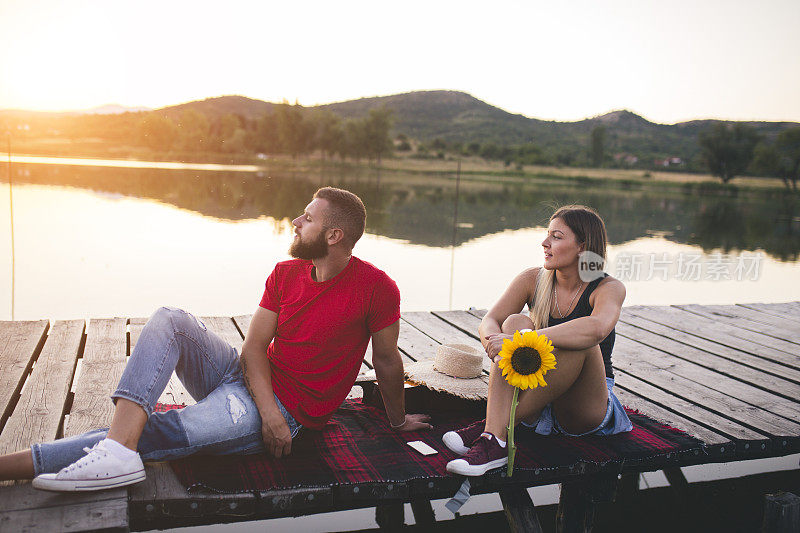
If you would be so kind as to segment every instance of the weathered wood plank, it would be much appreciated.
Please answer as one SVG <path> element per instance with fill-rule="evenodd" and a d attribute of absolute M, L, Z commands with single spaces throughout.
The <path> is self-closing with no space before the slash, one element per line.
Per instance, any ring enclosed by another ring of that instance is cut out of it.
<path fill-rule="evenodd" d="M 456 328 L 433 314 L 428 312 L 411 312 L 407 313 L 403 313 L 403 319 L 418 330 L 442 344 L 456 343 L 469 345 L 482 350 L 482 346 L 480 342 L 473 337 Z"/>
<path fill-rule="evenodd" d="M 775 340 L 773 338 L 730 326 L 669 306 L 655 307 L 635 306 L 624 308 L 626 312 L 690 334 L 782 364 L 800 370 L 800 360 L 795 352 L 788 352 L 764 343 Z M 756 336 L 757 342 L 750 339 Z M 790 343 L 785 344 L 795 346 Z"/>
<path fill-rule="evenodd" d="M 58 504 L 50 506 L 44 506 L 38 505 L 26 508 L 20 508 L 13 510 L 0 510 L 0 532 L 28 532 L 51 531 L 65 532 L 94 531 L 129 531 L 127 498 L 115 496 L 124 490 L 117 491 L 108 491 L 107 494 L 114 494 L 114 497 L 105 497 L 101 494 L 96 493 L 86 499 L 91 499 L 91 503 Z M 31 488 L 27 485 L 19 488 Z"/>
<path fill-rule="evenodd" d="M 114 530 L 127 530 L 127 490 L 119 489 L 83 495 L 63 495 L 34 490 L 29 483 L 22 483 L 11 487 L 3 487 L 3 496 L 0 500 L 0 519 L 4 525 L 9 524 L 9 530 L 32 530 L 51 529 L 63 531 L 74 531 L 107 528 Z M 76 385 L 72 411 L 64 431 L 66 436 L 78 434 L 87 430 L 108 425 L 113 411 L 113 403 L 108 399 L 124 368 L 126 351 L 125 319 L 120 319 L 92 320 L 88 328 L 81 375 Z"/>
<path fill-rule="evenodd" d="M 435 358 L 436 349 L 441 345 L 430 337 L 426 335 L 403 319 L 400 320 L 400 332 L 398 342 L 399 349 L 409 358 L 414 361 L 421 361 Z"/>
<path fill-rule="evenodd" d="M 77 359 L 80 350 L 85 324 L 84 320 L 56 321 L 49 334 L 26 386 L 14 411 L 0 434 L 0 456 L 30 447 L 31 443 L 49 441 L 55 439 L 63 417 L 65 405 L 71 385 Z"/>
<path fill-rule="evenodd" d="M 458 310 L 451 310 L 453 311 L 434 312 L 432 313 L 436 316 L 447 322 L 480 342 L 478 330 L 481 320 L 475 316 L 466 311 Z"/>
<path fill-rule="evenodd" d="M 243 342 L 243 337 L 232 318 L 226 317 L 202 317 L 200 320 L 206 325 L 208 329 L 216 334 L 237 350 L 237 353 L 241 353 L 241 349 Z"/>
<path fill-rule="evenodd" d="M 679 377 L 684 378 L 685 382 L 694 382 L 709 391 L 717 391 L 732 398 L 743 399 L 747 403 L 765 412 L 777 415 L 790 421 L 800 429 L 800 405 L 797 401 L 785 399 L 770 392 L 754 387 L 748 383 L 733 379 L 703 367 L 693 362 L 675 358 L 670 354 L 644 346 L 622 336 L 618 342 L 621 351 L 625 350 L 628 355 L 635 353 L 638 358 Z"/>
<path fill-rule="evenodd" d="M 229 495 L 213 494 L 189 494 L 179 481 L 168 463 L 147 463 L 146 468 L 146 480 L 130 487 L 131 514 L 141 518 L 146 518 L 154 513 L 159 512 L 169 515 L 177 510 L 185 512 L 192 512 L 190 502 L 194 502 L 198 508 L 205 502 L 237 503 L 236 507 L 246 505 L 252 505 L 255 497 L 252 493 L 246 493 Z M 147 504 L 152 506 L 149 510 Z"/>
<path fill-rule="evenodd" d="M 716 412 L 656 387 L 634 375 L 619 370 L 615 376 L 615 386 L 625 389 L 650 402 L 676 414 L 708 428 L 730 439 L 747 440 L 763 440 L 767 438 L 762 434 L 720 415 Z M 673 421 L 674 416 L 663 420 Z"/>
<path fill-rule="evenodd" d="M 704 317 L 740 328 L 772 337 L 779 340 L 788 341 L 797 345 L 794 352 L 800 352 L 800 324 L 794 321 L 779 319 L 737 306 L 719 306 L 715 305 L 705 306 L 693 304 L 689 305 L 681 305 L 676 307 Z"/>
<path fill-rule="evenodd" d="M 768 391 L 772 391 L 792 401 L 800 396 L 800 385 L 746 366 L 731 361 L 676 341 L 666 336 L 659 335 L 623 322 L 619 322 L 616 327 L 617 334 L 658 350 L 668 353 L 674 358 L 681 359 L 719 373 L 731 378 L 751 384 Z"/>
<path fill-rule="evenodd" d="M 114 319 L 92 319 L 89 323 L 82 363 L 81 373 L 78 379 L 71 411 L 64 429 L 64 436 L 77 435 L 93 429 L 110 426 L 114 405 L 109 396 L 114 391 L 125 368 L 127 347 L 126 336 L 126 319 L 116 318 Z"/>
<path fill-rule="evenodd" d="M 792 493 L 784 492 L 780 492 L 775 494 L 769 494 L 765 495 L 764 513 L 761 531 L 768 533 L 784 533 L 800 531 L 800 497 Z"/>
<path fill-rule="evenodd" d="M 197 402 L 186 389 L 174 371 L 173 372 L 165 388 L 158 400 L 159 403 L 171 405 L 191 405 Z M 129 320 L 130 342 L 130 353 L 132 354 L 140 336 L 143 328 L 148 319 L 146 318 L 132 318 Z"/>
<path fill-rule="evenodd" d="M 690 419 L 668 410 L 639 395 L 624 388 L 615 386 L 614 392 L 620 401 L 626 406 L 661 422 L 683 431 L 701 440 L 706 444 L 715 445 L 730 443 L 730 438 L 709 429 Z M 631 376 L 631 380 L 641 381 Z M 740 426 L 742 430 L 748 429 Z"/>
<path fill-rule="evenodd" d="M 257 502 L 257 508 L 260 513 L 268 515 L 292 513 L 293 514 L 302 513 L 307 510 L 312 511 L 322 509 L 330 509 L 335 505 L 332 487 L 306 488 L 266 491 L 260 492 Z"/>
<path fill-rule="evenodd" d="M 476 339 L 460 330 L 429 312 L 412 312 L 402 314 L 404 320 L 423 333 L 441 344 L 462 344 L 470 346 L 482 353 L 484 352 L 482 344 Z M 491 367 L 491 363 L 488 358 L 484 358 L 483 363 L 484 371 L 488 373 Z"/>
<path fill-rule="evenodd" d="M 470 308 L 467 312 L 478 318 L 482 320 L 488 311 L 488 309 L 482 309 Z"/>
<path fill-rule="evenodd" d="M 247 333 L 249 329 L 250 324 L 252 320 L 252 314 L 245 315 L 239 315 L 232 318 L 237 327 L 241 331 L 242 338 L 246 338 Z"/>
<path fill-rule="evenodd" d="M 169 464 L 165 462 L 145 464 L 146 478 L 143 482 L 133 485 L 129 489 L 129 494 L 131 502 L 143 502 L 145 501 L 154 502 L 167 499 L 183 499 L 188 497 L 187 491 L 179 481 Z"/>
<path fill-rule="evenodd" d="M 767 304 L 763 303 L 737 304 L 739 306 L 758 311 L 767 314 L 780 317 L 789 320 L 800 322 L 800 302 L 789 302 L 785 303 L 771 303 Z"/>
<path fill-rule="evenodd" d="M 673 315 L 687 321 L 695 321 L 702 320 L 702 324 L 725 333 L 733 342 L 737 342 L 741 339 L 750 341 L 754 343 L 790 354 L 797 355 L 797 344 L 781 338 L 776 337 L 745 327 L 747 321 L 704 312 L 701 305 L 692 310 L 684 309 L 678 306 L 653 306 L 652 309 L 663 309 L 662 313 Z"/>
<path fill-rule="evenodd" d="M 699 337 L 695 336 L 632 314 L 623 310 L 619 324 L 628 324 L 640 329 L 651 332 L 662 338 L 668 338 L 722 358 L 795 383 L 800 384 L 800 371 L 772 361 Z M 680 357 L 683 350 L 670 352 Z"/>
<path fill-rule="evenodd" d="M 0 378 L 0 430 L 12 412 L 18 395 L 35 360 L 44 344 L 49 326 L 48 320 L 39 321 L 0 321 Z"/>
<path fill-rule="evenodd" d="M 730 379 L 687 362 L 677 359 L 621 336 L 615 345 L 615 366 L 643 380 L 665 389 L 694 403 L 731 418 L 742 424 L 771 435 L 800 435 L 800 424 L 794 422 L 795 418 L 784 418 L 773 413 L 798 413 L 798 405 L 750 386 Z M 739 398 L 746 398 L 746 402 Z"/>
<path fill-rule="evenodd" d="M 750 308 L 745 305 L 740 305 L 708 305 L 704 307 L 716 313 L 722 313 L 731 315 L 757 322 L 785 329 L 792 330 L 795 334 L 800 333 L 800 315 L 774 314 Z"/>

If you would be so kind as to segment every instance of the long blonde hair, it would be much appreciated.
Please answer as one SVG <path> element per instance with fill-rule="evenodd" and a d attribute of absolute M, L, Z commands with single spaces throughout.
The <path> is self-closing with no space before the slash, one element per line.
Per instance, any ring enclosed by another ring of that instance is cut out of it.
<path fill-rule="evenodd" d="M 581 205 L 567 205 L 556 210 L 550 218 L 550 222 L 557 218 L 561 219 L 574 233 L 578 242 L 584 246 L 584 250 L 592 252 L 606 260 L 607 236 L 605 225 L 599 214 L 593 208 Z M 543 266 L 538 273 L 533 302 L 533 307 L 529 313 L 536 329 L 547 327 L 553 300 L 553 291 L 555 280 L 555 270 L 546 270 Z"/>

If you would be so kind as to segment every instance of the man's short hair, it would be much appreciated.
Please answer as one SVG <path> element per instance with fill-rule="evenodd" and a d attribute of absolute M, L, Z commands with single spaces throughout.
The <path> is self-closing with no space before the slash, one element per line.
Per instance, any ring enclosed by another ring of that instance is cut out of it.
<path fill-rule="evenodd" d="M 343 232 L 345 242 L 352 248 L 361 237 L 365 231 L 366 210 L 364 204 L 358 196 L 348 191 L 332 187 L 323 187 L 315 192 L 314 197 L 326 200 L 329 204 L 324 214 L 324 225 L 329 228 L 340 228 Z"/>

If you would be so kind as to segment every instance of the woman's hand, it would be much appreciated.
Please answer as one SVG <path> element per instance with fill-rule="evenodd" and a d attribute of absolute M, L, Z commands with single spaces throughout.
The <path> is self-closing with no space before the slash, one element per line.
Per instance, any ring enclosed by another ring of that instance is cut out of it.
<path fill-rule="evenodd" d="M 496 333 L 485 336 L 486 343 L 485 346 L 487 357 L 494 362 L 498 362 L 500 358 L 499 353 L 502 348 L 503 342 L 506 339 L 512 339 L 514 335 L 500 333 Z"/>

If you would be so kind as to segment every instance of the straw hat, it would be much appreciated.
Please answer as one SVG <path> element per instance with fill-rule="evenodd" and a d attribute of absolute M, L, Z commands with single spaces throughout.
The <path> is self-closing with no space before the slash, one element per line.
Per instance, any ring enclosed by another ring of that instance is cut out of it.
<path fill-rule="evenodd" d="M 409 380 L 434 390 L 440 391 L 464 398 L 477 400 L 488 399 L 488 376 L 482 373 L 484 354 L 470 346 L 459 344 L 445 344 L 438 347 L 434 359 L 410 364 L 405 370 Z"/>

